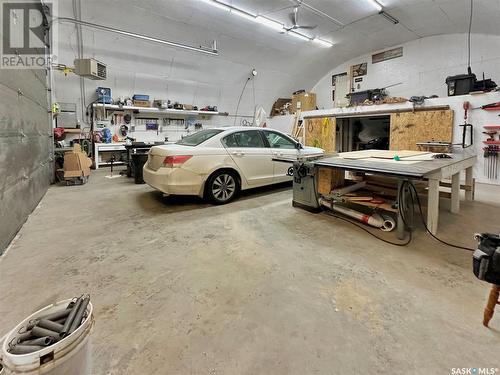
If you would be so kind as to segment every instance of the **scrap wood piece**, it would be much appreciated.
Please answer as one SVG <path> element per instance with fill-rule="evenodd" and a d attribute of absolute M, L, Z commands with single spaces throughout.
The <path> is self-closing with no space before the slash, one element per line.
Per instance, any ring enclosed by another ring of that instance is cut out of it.
<path fill-rule="evenodd" d="M 318 177 L 318 193 L 322 195 L 328 195 L 334 189 L 340 186 L 343 186 L 345 182 L 345 173 L 343 170 L 334 168 L 319 168 Z"/>
<path fill-rule="evenodd" d="M 371 208 L 375 208 L 380 209 L 391 212 L 397 212 L 397 209 L 392 207 L 392 204 L 387 202 L 381 203 L 376 203 L 369 201 L 350 201 L 346 197 L 346 200 L 353 204 L 356 204 L 366 206 Z"/>
<path fill-rule="evenodd" d="M 391 104 L 404 103 L 408 101 L 408 99 L 403 97 L 392 97 L 388 96 L 380 100 L 374 100 L 366 99 L 363 101 L 361 105 L 366 106 L 378 105 L 387 104 Z M 354 106 L 356 105 L 351 105 Z"/>
<path fill-rule="evenodd" d="M 361 181 L 354 184 L 341 187 L 333 190 L 332 193 L 333 194 L 337 196 L 342 196 L 353 191 L 360 189 L 367 185 L 365 181 Z"/>
<path fill-rule="evenodd" d="M 369 201 L 373 199 L 373 196 L 369 195 L 370 196 L 360 196 L 355 193 L 347 193 L 349 194 L 345 194 L 345 198 L 346 197 L 351 200 L 357 200 L 364 201 L 362 200 Z"/>

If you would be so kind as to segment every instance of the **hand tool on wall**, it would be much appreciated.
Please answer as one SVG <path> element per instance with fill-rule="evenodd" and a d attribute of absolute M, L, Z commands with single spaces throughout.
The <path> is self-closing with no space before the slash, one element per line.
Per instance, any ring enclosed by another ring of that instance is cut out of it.
<path fill-rule="evenodd" d="M 487 178 L 492 179 L 498 179 L 498 171 L 499 163 L 498 163 L 500 155 L 500 145 L 488 145 L 487 147 L 483 148 L 484 154 L 483 153 L 484 159 L 484 173 Z"/>
<path fill-rule="evenodd" d="M 468 112 L 470 108 L 470 102 L 466 101 L 463 103 L 464 115 L 464 124 L 458 126 L 463 127 L 462 134 L 462 142 L 461 144 L 462 148 L 467 148 L 472 146 L 473 144 L 473 125 L 467 122 L 468 120 Z M 466 144 L 466 140 L 467 130 L 469 130 L 469 142 L 470 143 Z"/>
<path fill-rule="evenodd" d="M 494 158 L 494 165 L 495 163 L 494 172 L 494 179 L 497 179 L 498 177 L 498 162 L 500 150 L 500 146 L 496 145 L 493 146 Z"/>
<path fill-rule="evenodd" d="M 483 165 L 483 173 L 486 177 L 487 176 L 488 166 L 489 157 L 489 153 L 487 151 L 487 147 L 483 148 L 483 160 L 484 158 Z"/>
<path fill-rule="evenodd" d="M 497 133 L 497 131 L 489 130 L 491 131 L 483 131 L 483 135 L 484 134 L 488 135 L 488 137 L 487 141 L 495 141 L 495 136 Z"/>
<path fill-rule="evenodd" d="M 500 107 L 500 102 L 493 102 L 495 103 L 490 103 L 482 106 L 479 108 L 484 109 Z"/>

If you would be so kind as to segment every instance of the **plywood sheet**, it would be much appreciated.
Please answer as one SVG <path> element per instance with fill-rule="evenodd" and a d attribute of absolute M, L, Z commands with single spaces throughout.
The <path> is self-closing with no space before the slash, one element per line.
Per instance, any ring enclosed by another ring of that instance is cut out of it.
<path fill-rule="evenodd" d="M 350 159 L 354 160 L 367 158 L 372 156 L 374 155 L 376 150 L 364 150 L 360 151 L 344 152 L 338 154 L 339 157 L 346 159 Z"/>
<path fill-rule="evenodd" d="M 392 159 L 396 156 L 397 156 L 402 159 L 406 158 L 411 157 L 419 156 L 429 154 L 429 152 L 421 151 L 401 150 L 397 150 L 399 151 L 384 151 L 380 153 L 373 155 L 372 157 L 376 158 L 387 159 Z"/>
<path fill-rule="evenodd" d="M 326 153 L 333 153 L 336 149 L 336 119 L 333 117 L 327 117 L 323 118 L 317 118 L 307 119 L 304 121 L 305 131 L 305 145 L 307 146 L 318 147 L 324 149 Z"/>
<path fill-rule="evenodd" d="M 419 156 L 430 154 L 431 153 L 423 151 L 401 150 L 396 152 L 388 150 L 364 150 L 358 151 L 340 153 L 339 156 L 345 159 L 359 159 L 372 158 L 389 159 L 393 159 L 396 155 L 402 158 L 414 157 Z"/>
<path fill-rule="evenodd" d="M 318 193 L 322 195 L 326 195 L 330 194 L 333 189 L 343 186 L 345 182 L 345 171 L 341 169 L 331 168 L 318 168 Z"/>
<path fill-rule="evenodd" d="M 371 158 L 361 159 L 364 161 L 370 161 L 388 164 L 392 164 L 409 165 L 416 164 L 421 162 L 424 160 L 420 160 L 410 159 L 411 160 L 405 159 L 398 160 L 382 158 L 370 157 Z M 426 160 L 428 159 L 423 159 Z"/>
<path fill-rule="evenodd" d="M 451 142 L 453 133 L 453 110 L 446 110 L 424 111 L 413 112 L 397 113 L 391 114 L 390 139 L 390 150 L 418 150 L 417 142 L 440 141 Z"/>

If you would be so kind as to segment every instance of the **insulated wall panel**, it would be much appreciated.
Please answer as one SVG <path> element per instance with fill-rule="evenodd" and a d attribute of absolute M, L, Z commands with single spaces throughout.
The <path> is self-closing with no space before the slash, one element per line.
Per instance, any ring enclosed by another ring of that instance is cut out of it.
<path fill-rule="evenodd" d="M 52 154 L 53 150 L 52 128 L 47 97 L 46 80 L 46 70 L 6 70 L 0 69 L 0 215 L 0 254 L 3 252 L 45 193 L 50 183 L 53 172 Z"/>

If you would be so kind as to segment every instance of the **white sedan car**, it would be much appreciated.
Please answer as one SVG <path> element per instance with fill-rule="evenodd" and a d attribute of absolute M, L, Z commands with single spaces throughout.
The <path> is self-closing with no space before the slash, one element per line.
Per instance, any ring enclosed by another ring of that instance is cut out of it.
<path fill-rule="evenodd" d="M 312 147 L 304 147 L 288 136 L 276 130 L 252 127 L 226 127 L 202 130 L 187 136 L 175 144 L 155 146 L 150 149 L 147 162 L 143 168 L 143 178 L 146 183 L 168 195 L 195 195 L 208 198 L 216 204 L 228 203 L 242 190 L 292 180 L 287 172 L 291 165 L 286 163 L 272 160 L 275 158 L 295 158 L 299 156 L 323 155 L 324 150 Z"/>

